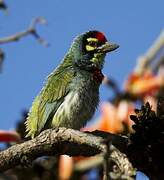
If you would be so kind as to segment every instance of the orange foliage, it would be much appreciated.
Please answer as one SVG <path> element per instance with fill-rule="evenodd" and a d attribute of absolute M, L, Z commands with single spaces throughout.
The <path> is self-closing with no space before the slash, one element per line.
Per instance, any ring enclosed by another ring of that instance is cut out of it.
<path fill-rule="evenodd" d="M 72 175 L 73 167 L 73 158 L 66 155 L 61 155 L 59 161 L 59 180 L 66 180 L 70 179 L 71 175 Z"/>
<path fill-rule="evenodd" d="M 125 90 L 135 95 L 143 96 L 147 95 L 151 95 L 158 90 L 159 90 L 160 86 L 161 86 L 161 82 L 159 77 L 149 71 L 146 71 L 145 73 L 141 75 L 134 72 L 131 74 L 130 75 L 128 79 L 125 84 Z"/>
<path fill-rule="evenodd" d="M 10 131 L 0 130 L 0 142 L 20 142 L 21 138 L 20 138 L 19 134 L 14 131 Z"/>

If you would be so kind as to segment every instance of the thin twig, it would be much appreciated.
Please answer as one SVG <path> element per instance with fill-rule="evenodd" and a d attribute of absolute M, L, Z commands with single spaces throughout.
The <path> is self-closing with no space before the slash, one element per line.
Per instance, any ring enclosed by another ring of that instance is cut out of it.
<path fill-rule="evenodd" d="M 46 24 L 46 20 L 42 17 L 38 17 L 34 19 L 33 18 L 31 25 L 27 28 L 28 29 L 10 36 L 2 38 L 0 38 L 0 45 L 12 42 L 17 41 L 24 37 L 28 35 L 32 35 L 36 38 L 39 43 L 47 47 L 49 45 L 47 41 L 42 38 L 41 37 L 37 32 L 36 29 L 36 25 L 39 24 Z"/>
<path fill-rule="evenodd" d="M 2 72 L 3 64 L 5 56 L 5 55 L 2 49 L 0 49 L 0 74 Z"/>
<path fill-rule="evenodd" d="M 7 10 L 7 6 L 5 2 L 2 0 L 0 0 L 0 10 Z"/>

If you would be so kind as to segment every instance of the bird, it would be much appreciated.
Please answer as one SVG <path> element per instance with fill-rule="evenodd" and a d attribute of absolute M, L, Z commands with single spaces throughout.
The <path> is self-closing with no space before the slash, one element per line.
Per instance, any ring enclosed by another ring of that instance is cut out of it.
<path fill-rule="evenodd" d="M 33 138 L 41 133 L 40 132 L 46 129 L 57 127 L 62 127 L 71 128 L 77 130 L 81 128 L 86 125 L 87 121 L 91 119 L 98 105 L 99 101 L 99 88 L 104 76 L 103 75 L 102 70 L 104 63 L 105 57 L 107 53 L 113 51 L 119 47 L 119 45 L 109 42 L 102 31 L 92 30 L 79 35 L 74 39 L 72 44 L 70 48 L 57 68 L 54 69 L 52 73 L 48 76 L 46 81 L 44 85 L 39 94 L 35 98 L 29 111 L 27 119 L 25 123 L 26 127 L 27 137 Z"/>

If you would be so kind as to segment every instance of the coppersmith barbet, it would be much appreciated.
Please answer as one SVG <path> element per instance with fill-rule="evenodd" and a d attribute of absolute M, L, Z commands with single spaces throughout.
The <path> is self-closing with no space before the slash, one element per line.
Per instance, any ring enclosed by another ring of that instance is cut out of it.
<path fill-rule="evenodd" d="M 26 131 L 28 132 L 27 136 L 31 136 L 32 138 L 39 134 L 43 130 L 48 128 L 57 127 L 64 127 L 76 129 L 79 129 L 85 125 L 88 120 L 92 117 L 98 104 L 99 100 L 99 87 L 103 79 L 103 75 L 101 71 L 103 67 L 105 55 L 109 52 L 115 50 L 120 46 L 108 42 L 105 36 L 102 32 L 96 31 L 90 31 L 76 37 L 71 46 L 60 65 L 49 75 L 45 84 L 39 94 L 35 99 L 29 112 L 28 117 L 26 123 Z"/>

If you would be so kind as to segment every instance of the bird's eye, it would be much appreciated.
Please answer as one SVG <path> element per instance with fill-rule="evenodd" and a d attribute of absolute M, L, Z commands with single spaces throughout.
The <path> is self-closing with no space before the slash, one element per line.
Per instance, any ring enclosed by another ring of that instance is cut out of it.
<path fill-rule="evenodd" d="M 93 41 L 89 41 L 91 42 L 88 42 L 88 46 L 89 45 L 93 47 L 96 47 L 97 46 L 97 42 Z"/>
<path fill-rule="evenodd" d="M 97 48 L 98 44 L 98 39 L 90 37 L 91 38 L 87 38 L 87 42 L 88 41 L 85 47 L 87 51 L 93 51 Z"/>

